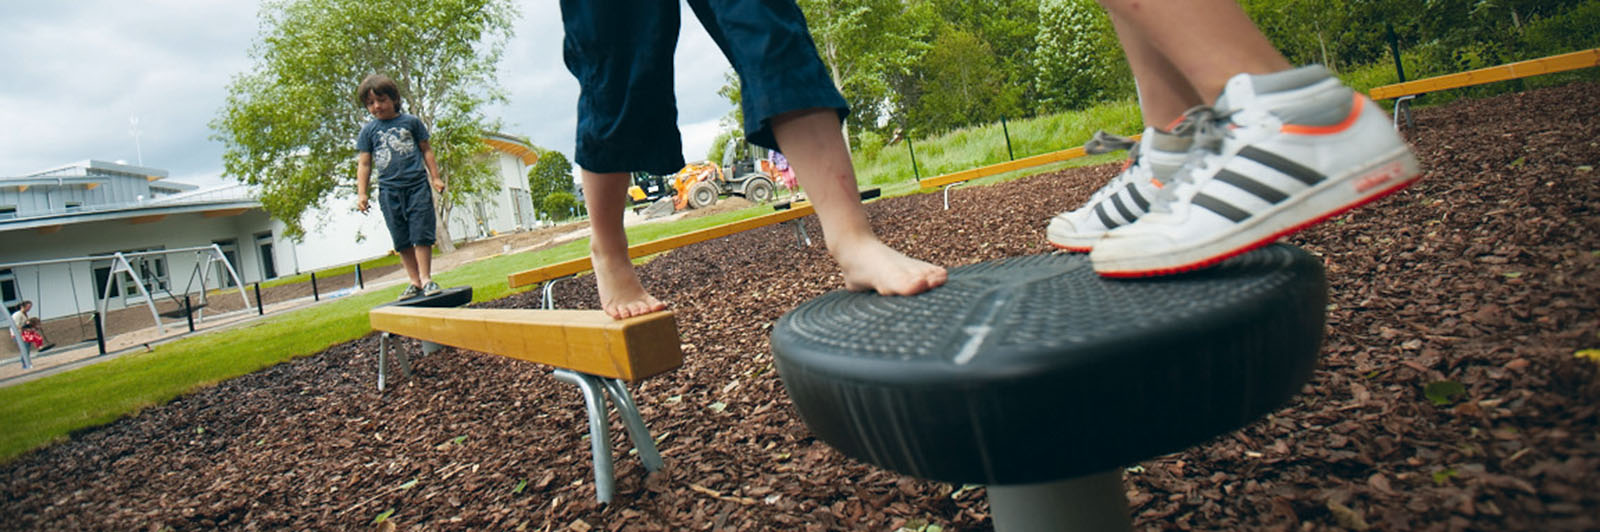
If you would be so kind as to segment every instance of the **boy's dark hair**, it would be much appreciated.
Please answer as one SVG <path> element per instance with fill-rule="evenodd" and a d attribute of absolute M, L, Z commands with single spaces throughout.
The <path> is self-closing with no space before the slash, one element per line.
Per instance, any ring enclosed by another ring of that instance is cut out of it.
<path fill-rule="evenodd" d="M 367 102 L 368 95 L 375 93 L 387 96 L 394 102 L 396 113 L 403 112 L 402 102 L 397 85 L 392 79 L 382 74 L 373 74 L 366 77 L 359 85 L 357 93 L 359 99 L 364 107 Z"/>

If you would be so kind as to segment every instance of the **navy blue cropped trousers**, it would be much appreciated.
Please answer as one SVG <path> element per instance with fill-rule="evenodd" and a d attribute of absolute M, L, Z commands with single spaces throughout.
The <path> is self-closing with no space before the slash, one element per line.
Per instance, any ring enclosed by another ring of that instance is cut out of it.
<path fill-rule="evenodd" d="M 673 57 L 680 27 L 680 3 L 676 0 L 561 0 L 561 8 L 565 30 L 564 57 L 567 67 L 580 83 L 575 161 L 582 169 L 602 173 L 644 171 L 657 174 L 672 174 L 684 166 L 674 93 Z M 793 0 L 688 0 L 689 5 L 736 71 L 740 80 L 745 136 L 751 143 L 778 150 L 770 120 L 787 112 L 816 108 L 834 108 L 842 121 L 848 114 L 847 104 L 833 84 L 807 28 L 803 14 Z"/>

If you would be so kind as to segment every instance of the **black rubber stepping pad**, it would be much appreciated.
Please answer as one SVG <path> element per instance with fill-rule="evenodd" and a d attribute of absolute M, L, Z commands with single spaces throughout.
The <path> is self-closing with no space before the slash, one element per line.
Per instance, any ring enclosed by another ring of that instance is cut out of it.
<path fill-rule="evenodd" d="M 404 300 L 386 303 L 377 306 L 397 306 L 439 308 L 460 307 L 469 304 L 472 299 L 472 286 L 461 286 L 444 289 L 437 294 L 420 296 Z"/>
<path fill-rule="evenodd" d="M 1192 446 L 1247 424 L 1282 405 L 1303 387 L 1315 364 L 1323 334 L 1327 288 L 1320 260 L 1297 248 L 1276 243 L 1209 269 L 1183 275 L 1137 280 L 1105 280 L 1094 273 L 1086 255 L 1050 254 L 1011 258 L 954 268 L 946 286 L 911 298 L 834 291 L 801 305 L 777 321 L 771 341 L 780 376 L 803 420 L 817 436 L 848 456 L 908 475 L 947 482 L 1008 485 L 1056 481 L 1107 470 Z"/>

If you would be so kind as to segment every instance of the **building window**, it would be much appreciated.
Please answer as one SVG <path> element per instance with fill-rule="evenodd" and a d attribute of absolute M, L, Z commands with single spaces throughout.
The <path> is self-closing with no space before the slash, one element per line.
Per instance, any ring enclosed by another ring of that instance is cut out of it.
<path fill-rule="evenodd" d="M 0 205 L 0 219 L 15 218 L 17 215 L 17 207 L 14 205 Z"/>
<path fill-rule="evenodd" d="M 262 279 L 273 279 L 278 277 L 276 266 L 274 250 L 274 240 L 270 232 L 260 233 L 255 235 L 255 240 L 259 253 L 262 275 Z"/>
<path fill-rule="evenodd" d="M 20 305 L 21 297 L 15 274 L 12 269 L 0 269 L 0 300 L 6 309 L 12 309 Z"/>
<path fill-rule="evenodd" d="M 153 297 L 162 293 L 170 293 L 170 278 L 166 256 L 162 255 L 145 255 L 127 258 L 129 264 L 143 282 L 145 291 L 149 292 Z M 107 284 L 111 284 L 109 298 L 138 296 L 140 289 L 139 284 L 128 276 L 119 274 L 113 282 L 111 272 L 114 261 L 96 261 L 92 266 L 95 278 L 96 298 L 107 296 Z M 119 253 L 128 254 L 155 251 L 160 251 L 164 248 L 123 250 Z"/>

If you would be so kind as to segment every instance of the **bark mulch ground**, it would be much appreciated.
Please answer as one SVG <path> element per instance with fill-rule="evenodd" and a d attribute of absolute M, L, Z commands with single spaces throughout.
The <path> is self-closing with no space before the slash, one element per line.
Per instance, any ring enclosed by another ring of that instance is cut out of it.
<path fill-rule="evenodd" d="M 643 266 L 645 282 L 677 310 L 687 362 L 683 368 L 637 385 L 636 398 L 669 464 L 648 477 L 634 457 L 618 457 L 618 502 L 605 507 L 595 502 L 584 416 L 577 390 L 550 378 L 545 367 L 452 349 L 418 360 L 415 375 L 383 395 L 374 390 L 376 338 L 371 336 L 217 385 L 0 465 L 0 528 L 69 530 L 194 529 L 362 529 L 383 515 L 401 530 L 889 530 L 935 523 L 950 531 L 990 528 L 984 490 L 909 479 L 843 457 L 811 436 L 792 410 L 767 352 L 770 326 L 785 310 L 841 284 L 836 269 L 820 247 L 799 248 L 788 228 L 772 226 L 685 248 Z M 1421 110 L 1411 137 L 1428 175 L 1412 188 L 1289 239 L 1326 259 L 1332 302 L 1322 365 L 1301 397 L 1267 418 L 1200 447 L 1130 465 L 1125 487 L 1140 529 L 1385 530 L 1592 530 L 1600 527 L 1600 373 L 1576 351 L 1600 347 L 1600 186 L 1593 168 L 1600 159 L 1600 84 L 1578 84 Z M 1104 166 L 1063 171 L 990 187 L 957 190 L 947 212 L 937 194 L 887 199 L 868 207 L 874 224 L 892 244 L 948 266 L 1044 251 L 1043 220 L 1081 201 L 1115 170 Z M 594 286 L 587 279 L 562 284 L 560 307 L 595 308 Z M 537 308 L 531 291 L 484 306 Z M 621 424 L 613 420 L 614 448 L 627 449 Z"/>

